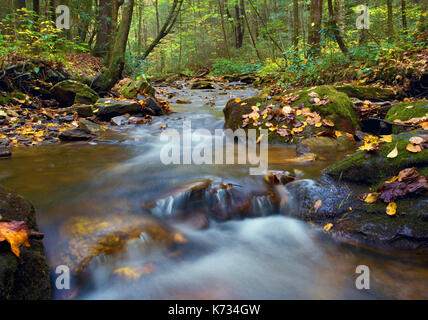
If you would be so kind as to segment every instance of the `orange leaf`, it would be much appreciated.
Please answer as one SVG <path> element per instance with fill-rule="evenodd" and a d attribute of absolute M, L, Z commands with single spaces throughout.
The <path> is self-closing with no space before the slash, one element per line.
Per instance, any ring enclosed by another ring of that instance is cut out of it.
<path fill-rule="evenodd" d="M 30 233 L 24 221 L 14 221 L 9 222 L 0 222 L 0 242 L 5 240 L 9 242 L 11 247 L 12 251 L 18 258 L 20 254 L 19 247 L 22 245 L 28 247 L 30 246 L 29 239 L 29 235 Z"/>

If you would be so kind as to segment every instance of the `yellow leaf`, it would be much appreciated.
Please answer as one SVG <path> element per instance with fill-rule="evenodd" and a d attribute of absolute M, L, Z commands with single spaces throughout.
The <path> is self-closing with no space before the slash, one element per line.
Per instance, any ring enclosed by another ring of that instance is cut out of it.
<path fill-rule="evenodd" d="M 322 200 L 317 200 L 314 205 L 313 207 L 315 211 L 316 213 L 320 207 L 321 207 L 323 203 L 322 204 Z"/>
<path fill-rule="evenodd" d="M 392 142 L 392 135 L 383 135 L 380 139 L 380 141 L 389 143 Z"/>
<path fill-rule="evenodd" d="M 417 153 L 422 151 L 422 149 L 420 145 L 416 145 L 411 143 L 409 143 L 406 148 L 406 150 L 413 153 Z"/>
<path fill-rule="evenodd" d="M 333 224 L 331 223 L 327 223 L 324 227 L 324 229 L 323 227 L 324 232 L 328 232 L 333 226 Z"/>
<path fill-rule="evenodd" d="M 330 127 L 334 127 L 334 123 L 330 120 L 324 119 L 323 122 L 323 124 Z"/>
<path fill-rule="evenodd" d="M 386 211 L 387 215 L 392 216 L 396 214 L 397 204 L 394 202 L 390 202 L 392 203 L 389 203 L 386 209 Z"/>
<path fill-rule="evenodd" d="M 9 242 L 12 251 L 18 258 L 20 254 L 19 247 L 22 245 L 28 247 L 30 246 L 29 239 L 29 235 L 30 233 L 25 222 L 23 221 L 13 221 L 9 222 L 0 222 L 0 242 L 5 240 Z"/>
<path fill-rule="evenodd" d="M 397 145 L 387 156 L 387 158 L 396 158 L 398 156 L 398 152 Z"/>
<path fill-rule="evenodd" d="M 369 203 L 373 203 L 377 201 L 378 200 L 378 196 L 380 196 L 376 193 L 369 193 L 365 195 L 364 200 L 365 202 Z"/>
<path fill-rule="evenodd" d="M 239 98 L 235 98 L 235 102 L 240 102 L 242 100 Z"/>

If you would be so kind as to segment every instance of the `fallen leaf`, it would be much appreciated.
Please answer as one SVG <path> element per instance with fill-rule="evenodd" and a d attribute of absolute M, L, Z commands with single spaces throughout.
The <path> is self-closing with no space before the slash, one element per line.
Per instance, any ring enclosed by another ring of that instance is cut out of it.
<path fill-rule="evenodd" d="M 411 137 L 409 140 L 409 142 L 414 144 L 418 145 L 424 142 L 424 139 L 422 137 L 414 136 L 415 137 Z"/>
<path fill-rule="evenodd" d="M 322 204 L 322 200 L 317 200 L 314 205 L 313 207 L 315 211 L 315 213 L 317 212 L 320 207 L 321 207 L 323 203 Z"/>
<path fill-rule="evenodd" d="M 387 156 L 387 158 L 396 158 L 398 155 L 398 150 L 396 145 L 395 147 Z"/>
<path fill-rule="evenodd" d="M 377 193 L 369 193 L 364 196 L 364 201 L 368 203 L 373 203 L 377 201 L 378 199 L 379 194 Z"/>
<path fill-rule="evenodd" d="M 30 233 L 25 222 L 23 221 L 16 221 L 15 220 L 8 222 L 0 222 L 0 242 L 5 240 L 9 242 L 12 251 L 18 258 L 20 254 L 19 247 L 22 245 L 28 247 L 30 246 L 29 237 Z"/>
<path fill-rule="evenodd" d="M 416 145 L 411 143 L 409 143 L 406 148 L 406 150 L 413 153 L 417 153 L 422 151 L 422 149 L 420 145 Z"/>
<path fill-rule="evenodd" d="M 392 135 L 383 135 L 380 139 L 380 141 L 389 143 L 392 142 Z"/>
<path fill-rule="evenodd" d="M 389 203 L 386 209 L 386 211 L 387 215 L 392 216 L 396 214 L 397 204 L 394 202 L 390 202 L 392 203 Z"/>
<path fill-rule="evenodd" d="M 324 232 L 328 232 L 333 226 L 333 224 L 331 223 L 327 223 L 324 227 L 324 229 L 323 227 Z"/>
<path fill-rule="evenodd" d="M 331 127 L 334 127 L 334 123 L 330 120 L 326 119 L 323 119 L 322 121 L 324 125 Z"/>

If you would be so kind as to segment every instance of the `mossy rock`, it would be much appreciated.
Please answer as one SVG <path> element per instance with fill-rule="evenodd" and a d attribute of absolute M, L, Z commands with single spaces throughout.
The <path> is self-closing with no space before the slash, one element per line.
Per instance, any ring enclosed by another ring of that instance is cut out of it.
<path fill-rule="evenodd" d="M 297 147 L 297 152 L 300 154 L 310 153 L 321 154 L 326 154 L 331 153 L 334 149 L 334 152 L 342 152 L 350 150 L 355 148 L 355 141 L 352 140 L 345 136 L 341 136 L 337 138 L 335 138 L 324 136 L 320 136 L 318 137 L 312 137 L 304 139 L 301 142 Z"/>
<path fill-rule="evenodd" d="M 421 117 L 428 116 L 428 100 L 422 100 L 415 102 L 407 102 L 398 104 L 391 108 L 386 115 L 385 120 L 392 122 L 396 120 L 406 121 L 413 118 L 417 118 Z M 409 106 L 413 106 L 413 108 L 409 108 Z"/>
<path fill-rule="evenodd" d="M 95 103 L 98 99 L 98 94 L 87 85 L 77 81 L 73 80 L 66 80 L 56 84 L 56 85 L 51 88 L 51 93 L 54 95 L 55 99 L 59 101 L 63 107 L 68 107 L 74 104 L 91 104 Z"/>
<path fill-rule="evenodd" d="M 0 300 L 7 299 L 20 300 L 51 299 L 51 286 L 49 269 L 46 258 L 44 254 L 44 248 L 42 240 L 30 239 L 30 247 L 20 247 L 20 259 L 13 255 L 11 251 L 8 243 L 4 241 L 0 243 Z M 7 191 L 0 187 L 0 214 L 3 219 L 24 221 L 30 230 L 38 231 L 34 207 L 26 200 L 22 197 L 14 193 Z"/>
<path fill-rule="evenodd" d="M 369 191 L 367 187 L 351 183 L 343 183 L 335 181 L 325 175 L 317 180 L 297 180 L 286 185 L 285 187 L 289 193 L 290 202 L 284 206 L 284 213 L 305 221 L 314 223 L 321 227 L 328 223 L 332 223 L 334 227 L 329 231 L 330 235 L 339 240 L 355 244 L 359 243 L 380 246 L 405 248 L 409 249 L 426 248 L 428 240 L 428 197 L 421 195 L 396 200 L 397 206 L 397 214 L 389 217 L 386 213 L 387 204 L 379 200 L 375 203 L 369 204 L 360 199 L 362 194 Z M 319 200 L 323 201 L 318 210 L 314 210 L 314 203 Z"/>
<path fill-rule="evenodd" d="M 382 101 L 395 100 L 398 96 L 394 90 L 386 88 L 382 88 L 373 86 L 364 86 L 346 85 L 341 86 L 336 86 L 335 89 L 339 91 L 344 93 L 350 97 L 357 98 L 361 100 Z"/>
<path fill-rule="evenodd" d="M 308 107 L 313 111 L 315 111 L 324 118 L 333 121 L 335 125 L 335 129 L 346 132 L 353 132 L 359 128 L 356 114 L 353 103 L 347 95 L 336 90 L 333 86 L 325 85 L 317 87 L 307 88 L 293 93 L 299 95 L 299 98 L 291 104 L 293 107 L 302 106 Z M 312 97 L 308 94 L 312 92 L 317 93 L 319 99 L 328 99 L 332 101 L 322 106 L 318 106 L 310 102 Z"/>
<path fill-rule="evenodd" d="M 119 91 L 125 98 L 130 99 L 136 99 L 139 94 L 142 95 L 147 95 L 153 97 L 155 96 L 156 90 L 151 85 L 145 78 L 140 78 L 140 79 L 130 82 L 127 84 L 121 87 Z"/>
<path fill-rule="evenodd" d="M 342 180 L 370 184 L 375 184 L 382 180 L 386 180 L 396 175 L 403 169 L 411 167 L 415 167 L 419 170 L 425 170 L 428 166 L 428 149 L 425 149 L 418 153 L 413 153 L 406 150 L 410 138 L 417 135 L 428 134 L 428 131 L 420 130 L 416 130 L 408 132 L 402 133 L 394 136 L 391 143 L 382 143 L 377 151 L 369 152 L 360 150 L 345 159 L 334 164 L 325 169 L 325 173 L 331 176 Z M 387 158 L 387 156 L 395 147 L 397 145 L 398 155 L 396 158 Z"/>
<path fill-rule="evenodd" d="M 273 131 L 268 131 L 269 142 L 274 143 L 299 143 L 302 139 L 309 138 L 322 131 L 329 131 L 336 130 L 344 132 L 353 132 L 359 127 L 353 105 L 350 99 L 344 94 L 337 91 L 331 86 L 318 86 L 320 87 L 309 88 L 290 93 L 299 95 L 298 99 L 292 103 L 292 107 L 307 107 L 321 115 L 325 119 L 331 120 L 335 124 L 334 128 L 327 128 L 323 126 L 318 128 L 314 126 L 306 126 L 302 132 L 292 136 L 283 137 Z M 248 114 L 252 112 L 252 106 L 259 106 L 260 111 L 269 104 L 276 105 L 275 100 L 269 100 L 259 96 L 245 99 L 237 102 L 233 99 L 229 101 L 224 109 L 225 119 L 225 126 L 234 130 L 242 127 L 243 115 Z M 308 93 L 316 92 L 321 100 L 325 97 L 332 101 L 323 106 L 318 106 L 310 102 L 312 98 Z M 297 115 L 296 120 L 304 121 L 306 117 Z M 257 128 L 250 123 L 245 129 L 253 129 Z M 286 123 L 273 123 L 280 127 Z"/>

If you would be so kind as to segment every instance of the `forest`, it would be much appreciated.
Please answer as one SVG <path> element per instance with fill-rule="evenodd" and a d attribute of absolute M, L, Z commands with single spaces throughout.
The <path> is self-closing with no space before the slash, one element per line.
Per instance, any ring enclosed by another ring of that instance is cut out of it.
<path fill-rule="evenodd" d="M 428 96 L 428 0 L 2 0 L 0 4 L 0 300 L 75 299 L 197 299 L 265 299 L 428 299 Z"/>

